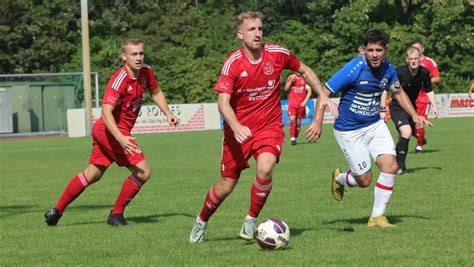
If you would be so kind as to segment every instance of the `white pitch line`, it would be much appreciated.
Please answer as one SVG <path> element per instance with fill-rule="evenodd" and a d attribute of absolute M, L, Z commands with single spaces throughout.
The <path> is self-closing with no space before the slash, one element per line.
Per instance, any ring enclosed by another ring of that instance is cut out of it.
<path fill-rule="evenodd" d="M 75 149 L 83 146 L 68 146 L 66 147 L 56 147 L 38 148 L 19 149 L 9 150 L 0 150 L 0 154 L 11 152 L 23 152 L 35 151 L 39 151 L 58 150 L 64 150 Z"/>

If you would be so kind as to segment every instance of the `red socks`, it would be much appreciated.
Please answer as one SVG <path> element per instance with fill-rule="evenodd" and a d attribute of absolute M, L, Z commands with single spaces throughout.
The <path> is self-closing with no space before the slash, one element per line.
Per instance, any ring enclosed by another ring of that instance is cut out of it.
<path fill-rule="evenodd" d="M 264 180 L 258 177 L 256 177 L 256 179 L 252 185 L 251 190 L 251 202 L 250 209 L 248 213 L 248 215 L 254 218 L 257 218 L 271 192 L 272 188 L 272 178 L 270 178 L 266 180 Z"/>
<path fill-rule="evenodd" d="M 425 137 L 425 129 L 423 128 L 418 128 L 416 129 L 417 139 L 417 145 L 419 146 L 423 146 L 423 142 Z"/>
<path fill-rule="evenodd" d="M 296 130 L 297 130 L 295 126 L 296 125 L 296 121 L 290 121 L 289 126 L 289 130 L 290 136 L 291 138 L 296 137 Z"/>
<path fill-rule="evenodd" d="M 299 135 L 299 133 L 301 128 L 301 124 L 297 124 L 296 127 L 295 133 L 295 137 L 298 137 Z"/>
<path fill-rule="evenodd" d="M 118 197 L 112 210 L 112 214 L 123 214 L 125 208 L 128 204 L 135 196 L 139 191 L 143 185 L 143 182 L 139 181 L 132 173 L 123 183 L 121 190 Z"/>
<path fill-rule="evenodd" d="M 204 222 L 207 222 L 222 202 L 223 198 L 219 197 L 216 192 L 215 187 L 214 185 L 212 188 L 210 188 L 206 196 L 205 202 L 199 215 L 200 219 Z"/>
<path fill-rule="evenodd" d="M 82 193 L 89 184 L 89 182 L 86 178 L 84 173 L 82 172 L 73 177 L 67 186 L 56 205 L 56 209 L 58 210 L 60 214 L 62 214 L 65 208 L 75 199 Z"/>

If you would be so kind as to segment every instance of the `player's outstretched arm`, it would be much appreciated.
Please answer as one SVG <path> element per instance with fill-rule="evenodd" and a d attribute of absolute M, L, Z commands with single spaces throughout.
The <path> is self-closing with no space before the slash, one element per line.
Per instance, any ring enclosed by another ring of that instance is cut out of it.
<path fill-rule="evenodd" d="M 314 71 L 303 63 L 302 62 L 300 68 L 298 71 L 305 79 L 306 83 L 310 86 L 317 95 L 318 101 L 322 105 L 320 106 L 321 110 L 317 108 L 316 113 L 325 111 L 321 109 L 328 107 L 330 111 L 336 119 L 338 116 L 338 111 L 336 105 L 329 99 L 329 95 L 325 94 L 325 90 L 320 81 L 320 80 Z"/>
<path fill-rule="evenodd" d="M 243 125 L 238 121 L 234 111 L 230 105 L 230 101 L 231 95 L 224 93 L 219 93 L 218 100 L 218 107 L 219 111 L 223 116 L 226 122 L 230 127 L 234 133 L 234 137 L 239 143 L 243 143 L 251 136 L 251 132 L 249 128 Z"/>
<path fill-rule="evenodd" d="M 178 119 L 170 110 L 164 93 L 159 86 L 155 89 L 151 91 L 151 95 L 153 100 L 155 103 L 165 115 L 169 124 L 173 126 L 177 126 L 179 124 L 179 120 Z"/>
<path fill-rule="evenodd" d="M 326 107 L 322 106 L 321 102 L 317 98 L 316 105 L 316 114 L 315 119 L 305 132 L 305 137 L 310 143 L 314 143 L 315 141 L 319 139 L 322 133 L 322 124 Z M 324 93 L 327 98 L 330 94 L 330 92 L 328 89 L 324 88 Z"/>
<path fill-rule="evenodd" d="M 403 89 L 401 89 L 397 91 L 392 91 L 393 95 L 396 99 L 400 105 L 412 118 L 415 123 L 419 125 L 423 125 L 424 124 L 431 127 L 433 124 L 422 116 L 418 115 L 418 114 L 412 105 L 408 97 Z"/>
<path fill-rule="evenodd" d="M 130 142 L 130 140 L 134 140 L 135 138 L 130 136 L 126 136 L 121 133 L 117 126 L 116 122 L 112 113 L 114 109 L 113 105 L 103 104 L 101 112 L 101 117 L 107 129 L 114 137 L 119 143 L 126 153 L 130 154 L 134 154 L 139 149 L 137 146 Z"/>

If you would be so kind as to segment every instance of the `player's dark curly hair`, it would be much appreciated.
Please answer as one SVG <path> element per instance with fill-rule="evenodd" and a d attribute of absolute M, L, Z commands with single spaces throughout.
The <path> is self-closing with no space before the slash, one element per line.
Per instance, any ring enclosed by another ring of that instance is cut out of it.
<path fill-rule="evenodd" d="M 384 30 L 373 29 L 368 31 L 364 34 L 363 41 L 364 46 L 367 46 L 369 42 L 370 43 L 379 43 L 383 46 L 385 47 L 389 42 L 389 37 L 386 32 L 382 31 Z"/>

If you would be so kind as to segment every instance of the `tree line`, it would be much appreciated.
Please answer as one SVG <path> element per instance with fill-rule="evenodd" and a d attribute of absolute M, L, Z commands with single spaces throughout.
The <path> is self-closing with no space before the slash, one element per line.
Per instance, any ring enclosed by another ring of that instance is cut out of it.
<path fill-rule="evenodd" d="M 367 29 L 378 28 L 387 31 L 391 38 L 387 57 L 396 67 L 405 64 L 404 52 L 414 39 L 420 39 L 426 44 L 425 54 L 433 58 L 438 64 L 443 82 L 434 89 L 438 93 L 465 92 L 473 77 L 474 57 L 473 5 L 466 1 L 366 0 L 249 0 L 245 1 L 233 0 L 90 0 L 88 4 L 89 16 L 91 70 L 99 72 L 102 94 L 109 76 L 123 64 L 120 57 L 120 44 L 123 38 L 136 37 L 145 40 L 145 61 L 155 69 L 157 79 L 171 103 L 215 102 L 217 97 L 212 88 L 218 79 L 225 56 L 242 45 L 235 35 L 235 21 L 238 14 L 250 10 L 259 11 L 264 14 L 264 41 L 276 43 L 289 48 L 306 64 L 313 68 L 323 81 L 327 80 L 331 75 L 356 54 L 356 50 L 362 41 L 362 36 Z M 58 0 L 4 0 L 0 9 L 0 74 L 60 72 L 82 72 L 81 27 L 80 1 Z M 291 73 L 285 71 L 283 79 Z"/>

